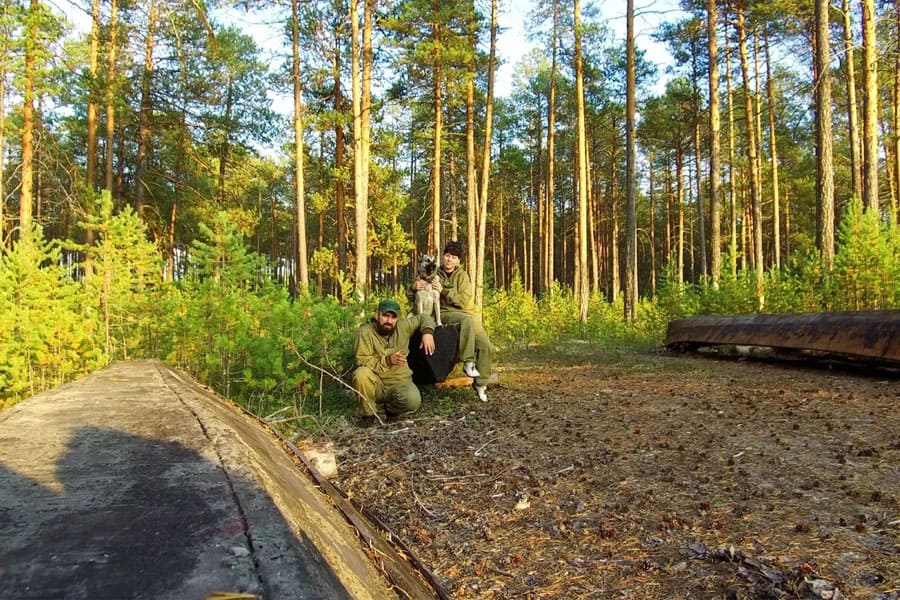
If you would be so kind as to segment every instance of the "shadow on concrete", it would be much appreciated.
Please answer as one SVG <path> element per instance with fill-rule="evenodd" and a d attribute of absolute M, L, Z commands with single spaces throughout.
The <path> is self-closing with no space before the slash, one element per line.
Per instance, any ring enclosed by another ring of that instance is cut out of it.
<path fill-rule="evenodd" d="M 218 465 L 177 443 L 144 438 L 107 428 L 88 426 L 75 429 L 55 467 L 47 464 L 44 472 L 25 476 L 0 463 L 0 598 L 51 599 L 202 598 L 216 591 L 247 592 L 265 597 L 320 598 L 349 598 L 336 576 L 320 563 L 309 569 L 306 561 L 284 560 L 297 587 L 274 590 L 261 577 L 255 544 L 245 516 L 234 494 L 234 484 Z M 240 486 L 252 486 L 262 496 L 269 496 L 254 483 L 241 481 Z M 23 436 L 41 436 L 41 431 L 15 432 Z M 309 545 L 303 540 L 296 540 L 299 546 Z M 16 440 L 0 439 L 2 445 Z"/>

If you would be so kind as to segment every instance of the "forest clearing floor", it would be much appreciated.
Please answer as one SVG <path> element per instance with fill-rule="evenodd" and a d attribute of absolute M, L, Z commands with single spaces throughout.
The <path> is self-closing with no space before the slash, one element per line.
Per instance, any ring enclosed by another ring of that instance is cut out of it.
<path fill-rule="evenodd" d="M 900 380 L 895 372 L 866 373 L 833 368 L 665 354 L 617 352 L 571 343 L 501 360 L 500 386 L 491 388 L 489 402 L 479 403 L 471 389 L 426 393 L 423 408 L 410 419 L 366 429 L 347 428 L 334 435 L 338 456 L 337 486 L 398 534 L 454 598 L 897 598 L 900 587 Z"/>

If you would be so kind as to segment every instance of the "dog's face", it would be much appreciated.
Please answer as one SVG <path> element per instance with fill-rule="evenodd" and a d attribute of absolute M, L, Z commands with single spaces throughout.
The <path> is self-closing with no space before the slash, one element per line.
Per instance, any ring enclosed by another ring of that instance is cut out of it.
<path fill-rule="evenodd" d="M 435 273 L 437 266 L 436 260 L 434 256 L 429 254 L 423 254 L 420 259 L 418 269 L 418 275 L 423 278 L 430 279 Z"/>

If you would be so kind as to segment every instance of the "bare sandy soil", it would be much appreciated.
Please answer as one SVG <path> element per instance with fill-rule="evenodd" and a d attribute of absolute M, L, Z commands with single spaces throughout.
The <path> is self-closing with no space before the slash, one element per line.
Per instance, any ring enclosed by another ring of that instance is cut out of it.
<path fill-rule="evenodd" d="M 368 429 L 348 429 L 338 435 L 339 487 L 398 534 L 455 598 L 829 598 L 897 599 L 900 588 L 900 380 L 894 372 L 867 373 L 829 368 L 672 355 L 608 353 L 586 345 L 573 345 L 518 358 L 501 357 L 500 387 L 491 388 L 489 403 L 478 403 L 471 390 L 427 392 L 424 408 L 412 419 Z"/>

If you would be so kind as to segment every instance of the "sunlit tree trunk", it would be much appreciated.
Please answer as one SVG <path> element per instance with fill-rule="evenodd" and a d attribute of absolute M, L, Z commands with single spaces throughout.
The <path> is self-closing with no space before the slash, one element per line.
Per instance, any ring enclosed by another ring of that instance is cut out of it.
<path fill-rule="evenodd" d="M 458 216 L 459 206 L 457 185 L 456 176 L 456 168 L 458 161 L 455 156 L 448 161 L 449 181 L 449 199 L 450 205 L 449 209 L 450 217 L 450 221 L 449 225 L 450 229 L 448 239 L 459 240 L 459 227 Z"/>
<path fill-rule="evenodd" d="M 589 245 L 590 279 L 592 289 L 600 289 L 600 279 L 602 255 L 600 248 L 601 243 L 598 237 L 598 232 L 600 220 L 600 202 L 594 193 L 594 185 L 593 178 L 589 173 L 588 182 L 588 230 L 590 233 Z M 587 161 L 590 165 L 592 150 L 589 145 Z"/>
<path fill-rule="evenodd" d="M 345 143 L 345 126 L 339 117 L 334 123 L 335 147 L 335 170 L 339 175 L 335 181 L 335 216 L 338 257 L 338 266 L 341 273 L 345 272 L 348 264 L 347 248 L 346 197 L 346 191 L 343 174 L 346 148 Z M 339 24 L 335 24 L 333 71 L 333 102 L 336 115 L 342 115 L 344 110 L 341 82 L 341 40 L 344 34 L 343 27 Z"/>
<path fill-rule="evenodd" d="M 863 203 L 866 209 L 878 215 L 879 211 L 878 179 L 879 155 L 878 128 L 878 88 L 876 18 L 874 0 L 861 0 L 863 35 L 862 39 L 865 71 L 863 133 L 862 149 L 863 153 Z"/>
<path fill-rule="evenodd" d="M 478 227 L 478 212 L 476 154 L 475 149 L 475 102 L 474 95 L 476 71 L 477 46 L 476 31 L 476 17 L 474 0 L 469 3 L 468 39 L 470 55 L 467 60 L 466 89 L 466 166 L 467 196 L 466 200 L 467 230 L 466 270 L 472 275 L 476 274 Z"/>
<path fill-rule="evenodd" d="M 768 31 L 764 30 L 764 45 L 767 77 L 766 88 L 769 121 L 770 155 L 772 186 L 773 218 L 773 233 L 774 267 L 781 268 L 781 225 L 780 188 L 777 143 L 777 135 L 775 117 L 775 99 L 773 75 L 771 67 L 771 61 Z"/>
<path fill-rule="evenodd" d="M 574 46 L 575 78 L 577 113 L 577 169 L 578 191 L 578 225 L 577 268 L 576 272 L 579 306 L 579 315 L 581 323 L 587 324 L 590 291 L 587 264 L 588 255 L 587 250 L 588 237 L 587 226 L 587 181 L 588 175 L 584 86 L 582 58 L 582 37 L 580 11 L 580 0 L 574 0 Z"/>
<path fill-rule="evenodd" d="M 784 215 L 784 234 L 785 256 L 790 257 L 792 252 L 791 237 L 791 218 L 790 197 L 788 193 L 785 193 L 784 202 L 784 207 L 783 211 Z"/>
<path fill-rule="evenodd" d="M 117 0 L 111 0 L 109 37 L 108 44 L 108 63 L 106 99 L 106 138 L 105 161 L 105 189 L 109 190 L 114 200 L 118 194 L 114 191 L 113 170 L 113 162 L 115 123 L 116 68 L 118 37 L 118 19 Z"/>
<path fill-rule="evenodd" d="M 530 175 L 531 196 L 535 201 L 537 215 L 536 232 L 532 232 L 534 262 L 533 284 L 531 291 L 537 294 L 543 293 L 547 291 L 544 273 L 546 268 L 545 239 L 546 228 L 544 224 L 546 218 L 545 211 L 546 207 L 544 169 L 543 136 L 543 114 L 540 108 L 540 99 L 538 95 L 537 100 L 539 107 L 536 111 L 536 117 L 534 127 L 535 137 L 534 156 L 531 162 Z"/>
<path fill-rule="evenodd" d="M 478 260 L 475 287 L 475 303 L 478 310 L 483 306 L 484 284 L 484 265 L 488 195 L 491 165 L 491 152 L 493 125 L 493 112 L 494 76 L 496 57 L 497 12 L 497 0 L 492 0 L 491 9 L 490 52 L 489 57 L 485 125 L 485 138 L 482 159 L 482 176 L 479 203 L 478 234 Z"/>
<path fill-rule="evenodd" d="M 834 200 L 832 119 L 829 24 L 828 13 L 830 5 L 829 0 L 815 0 L 815 99 L 816 113 L 815 117 L 817 160 L 817 181 L 816 185 L 817 205 L 817 246 L 826 266 L 831 269 L 834 261 Z"/>
<path fill-rule="evenodd" d="M 692 222 L 697 224 L 698 241 L 696 248 L 699 253 L 699 262 L 692 260 L 691 265 L 699 263 L 699 273 L 701 279 L 705 279 L 708 274 L 706 247 L 705 218 L 702 177 L 703 172 L 702 165 L 701 119 L 699 112 L 699 90 L 695 87 L 696 91 L 693 121 L 693 137 L 694 167 L 696 197 L 695 201 L 696 217 Z M 691 243 L 692 253 L 695 246 Z"/>
<path fill-rule="evenodd" d="M 291 32 L 292 36 L 292 71 L 293 105 L 294 161 L 296 247 L 297 251 L 295 256 L 296 266 L 293 273 L 293 288 L 300 294 L 308 293 L 309 281 L 307 251 L 304 163 L 302 86 L 300 76 L 300 55 L 299 10 L 297 0 L 292 0 Z"/>
<path fill-rule="evenodd" d="M 157 0 L 150 0 L 148 11 L 147 35 L 145 40 L 144 63 L 141 80 L 141 98 L 139 120 L 135 200 L 135 211 L 142 219 L 144 214 L 144 203 L 146 183 L 147 163 L 151 135 L 150 118 L 152 111 L 151 84 L 154 65 L 153 60 L 154 40 L 157 16 Z"/>
<path fill-rule="evenodd" d="M 691 51 L 692 76 L 692 117 L 695 183 L 696 196 L 695 200 L 696 218 L 690 222 L 697 224 L 698 241 L 696 248 L 699 252 L 699 265 L 700 279 L 704 281 L 708 274 L 707 242 L 706 229 L 706 214 L 703 197 L 703 182 L 701 128 L 702 121 L 701 114 L 701 100 L 700 83 L 702 79 L 702 74 L 698 65 L 699 51 Z M 691 264 L 696 266 L 697 262 L 692 256 Z M 695 246 L 692 242 L 690 246 L 693 255 Z M 695 42 L 691 40 L 691 49 L 695 48 Z"/>
<path fill-rule="evenodd" d="M 648 159 L 648 173 L 649 183 L 648 194 L 649 216 L 649 237 L 650 287 L 650 296 L 655 298 L 656 292 L 656 272 L 657 268 L 656 261 L 656 239 L 655 216 L 654 177 L 654 152 L 650 149 Z"/>
<path fill-rule="evenodd" d="M 618 217 L 619 211 L 620 189 L 617 175 L 618 157 L 617 150 L 613 149 L 610 167 L 610 192 L 609 197 L 610 201 L 609 228 L 609 240 L 607 245 L 609 253 L 609 259 L 608 263 L 610 271 L 609 275 L 610 287 L 610 299 L 617 299 L 622 289 L 620 274 L 619 229 L 619 221 Z"/>
<path fill-rule="evenodd" d="M 626 7 L 626 183 L 626 213 L 625 236 L 626 240 L 624 314 L 626 321 L 634 321 L 638 299 L 637 254 L 637 230 L 636 195 L 637 180 L 636 173 L 636 146 L 635 131 L 636 109 L 636 87 L 634 35 L 634 0 L 627 0 Z"/>
<path fill-rule="evenodd" d="M 676 261 L 677 267 L 676 282 L 679 288 L 682 288 L 684 284 L 685 264 L 685 246 L 684 223 L 684 187 L 683 183 L 684 173 L 683 165 L 684 161 L 683 149 L 678 147 L 675 151 L 675 182 L 676 192 L 674 201 L 676 205 L 677 215 L 677 232 L 676 249 L 677 257 Z"/>
<path fill-rule="evenodd" d="M 434 114 L 431 181 L 432 195 L 432 218 L 428 246 L 436 252 L 441 252 L 441 232 L 440 228 L 442 211 L 441 204 L 441 164 L 443 124 L 443 98 L 442 94 L 443 78 L 443 72 L 441 64 L 441 51 L 442 43 L 440 33 L 440 26 L 437 22 L 431 24 L 432 32 L 433 101 Z M 434 15 L 439 13 L 439 0 L 433 0 Z"/>
<path fill-rule="evenodd" d="M 892 208 L 891 221 L 891 226 L 897 229 L 900 218 L 900 48 L 895 47 L 894 54 L 894 73 L 892 91 L 892 109 L 893 159 L 890 166 L 894 173 L 895 187 L 891 199 Z M 900 2 L 895 2 L 895 39 L 900 39 Z"/>
<path fill-rule="evenodd" d="M 671 266 L 672 260 L 672 201 L 673 196 L 672 187 L 672 162 L 667 151 L 665 157 L 666 165 L 663 171 L 663 205 L 666 210 L 666 234 L 664 247 L 666 251 L 663 261 L 666 267 Z"/>
<path fill-rule="evenodd" d="M 19 243 L 30 244 L 31 240 L 34 166 L 33 162 L 34 152 L 34 97 L 35 55 L 37 43 L 38 31 L 37 21 L 40 9 L 37 0 L 31 0 L 25 34 L 26 38 L 24 64 L 23 97 L 22 113 L 21 180 L 19 200 Z"/>
<path fill-rule="evenodd" d="M 747 149 L 752 217 L 752 225 L 754 248 L 754 265 L 755 269 L 756 297 L 759 308 L 764 307 L 764 280 L 763 276 L 764 266 L 762 251 L 762 221 L 760 179 L 758 166 L 756 121 L 753 109 L 750 91 L 749 68 L 747 57 L 747 47 L 746 32 L 743 6 L 737 5 L 737 24 L 739 40 L 739 51 L 744 90 L 744 101 L 747 137 Z"/>
<path fill-rule="evenodd" d="M 847 87 L 847 99 L 850 155 L 851 182 L 854 195 L 861 200 L 863 195 L 862 188 L 858 104 L 856 92 L 855 65 L 855 47 L 852 37 L 851 11 L 848 0 L 841 0 L 841 10 L 843 18 L 843 38 L 844 62 L 846 67 Z"/>
<path fill-rule="evenodd" d="M 362 75 L 360 116 L 361 134 L 362 139 L 361 150 L 362 187 L 366 198 L 366 206 L 368 207 L 370 172 L 371 135 L 372 91 L 373 49 L 372 45 L 373 35 L 373 26 L 374 0 L 364 0 L 364 7 L 362 41 Z"/>
<path fill-rule="evenodd" d="M 5 160 L 6 140 L 5 136 L 6 126 L 6 82 L 9 41 L 10 32 L 8 27 L 9 9 L 9 0 L 3 0 L 2 11 L 2 30 L 0 30 L 0 251 L 6 246 L 5 220 L 6 216 L 5 205 L 6 192 L 5 181 Z"/>
<path fill-rule="evenodd" d="M 355 292 L 358 300 L 362 301 L 365 297 L 367 288 L 367 235 L 368 213 L 367 185 L 363 178 L 362 159 L 362 150 L 363 140 L 362 131 L 360 69 L 360 57 L 361 53 L 359 33 L 358 0 L 350 0 L 351 41 L 352 103 L 353 116 L 354 168 L 355 216 L 355 263 Z"/>
<path fill-rule="evenodd" d="M 534 211 L 528 210 L 523 206 L 522 233 L 522 251 L 523 257 L 522 264 L 523 284 L 525 289 L 529 291 L 533 291 L 533 263 L 532 265 L 533 241 Z"/>
<path fill-rule="evenodd" d="M 98 155 L 98 119 L 97 115 L 98 95 L 98 77 L 100 22 L 100 0 L 92 0 L 91 5 L 92 22 L 91 27 L 89 53 L 89 83 L 86 122 L 87 134 L 85 195 L 82 201 L 82 211 L 88 216 L 93 214 L 94 193 L 96 185 L 96 171 Z M 94 231 L 90 228 L 84 228 L 84 241 L 87 248 L 94 244 Z M 85 274 L 89 275 L 92 270 L 89 254 L 85 254 L 84 264 Z"/>
<path fill-rule="evenodd" d="M 729 128 L 728 145 L 728 163 L 729 183 L 730 237 L 729 248 L 730 270 L 733 278 L 737 276 L 737 258 L 738 250 L 737 217 L 736 151 L 735 147 L 736 133 L 734 111 L 734 98 L 732 86 L 731 59 L 731 46 L 726 34 L 725 42 L 726 58 L 725 76 L 726 80 L 726 91 L 728 107 L 728 124 Z"/>
<path fill-rule="evenodd" d="M 556 94 L 558 45 L 559 39 L 559 0 L 552 0 L 553 21 L 551 43 L 551 65 L 548 95 L 547 156 L 545 225 L 545 229 L 542 238 L 544 249 L 544 290 L 553 290 L 555 259 L 555 143 Z"/>
<path fill-rule="evenodd" d="M 718 16 L 716 0 L 706 0 L 707 17 L 709 97 L 710 154 L 709 159 L 710 242 L 710 269 L 713 286 L 717 288 L 721 270 L 721 237 L 720 188 L 721 172 L 720 127 L 721 123 L 720 110 L 718 53 L 717 40 L 717 24 Z"/>

